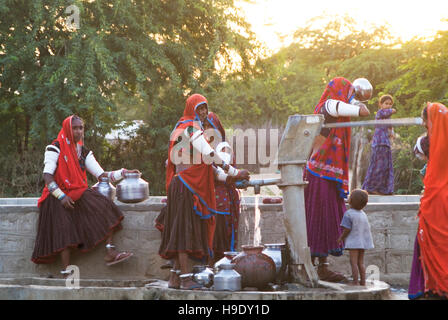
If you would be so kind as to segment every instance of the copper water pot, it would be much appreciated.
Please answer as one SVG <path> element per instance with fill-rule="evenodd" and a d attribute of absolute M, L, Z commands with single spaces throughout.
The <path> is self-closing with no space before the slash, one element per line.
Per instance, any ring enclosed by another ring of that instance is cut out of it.
<path fill-rule="evenodd" d="M 275 282 L 276 272 L 276 266 L 272 258 L 262 252 L 265 246 L 260 246 L 242 245 L 243 252 L 242 252 L 231 261 L 236 264 L 235 269 L 242 277 L 242 287 L 255 287 L 261 290 L 267 287 L 268 284 Z"/>

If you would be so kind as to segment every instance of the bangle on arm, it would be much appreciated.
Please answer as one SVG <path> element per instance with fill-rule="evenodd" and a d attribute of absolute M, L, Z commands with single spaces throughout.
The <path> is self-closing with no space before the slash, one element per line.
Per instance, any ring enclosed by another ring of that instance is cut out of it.
<path fill-rule="evenodd" d="M 122 169 L 114 171 L 109 172 L 108 175 L 110 181 L 113 182 L 114 182 L 123 178 L 124 169 L 122 167 Z"/>
<path fill-rule="evenodd" d="M 64 199 L 66 195 L 65 194 L 59 187 L 55 181 L 53 181 L 47 185 L 47 187 L 50 192 L 53 196 L 59 200 L 60 200 Z"/>

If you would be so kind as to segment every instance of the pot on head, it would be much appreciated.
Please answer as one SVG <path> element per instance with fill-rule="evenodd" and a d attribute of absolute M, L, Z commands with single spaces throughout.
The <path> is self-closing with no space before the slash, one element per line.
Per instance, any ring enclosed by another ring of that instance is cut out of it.
<path fill-rule="evenodd" d="M 372 96 L 373 90 L 373 88 L 371 84 L 367 79 L 363 78 L 359 78 L 355 80 L 354 79 L 353 85 L 355 92 L 355 99 L 361 102 L 365 102 L 369 100 Z"/>

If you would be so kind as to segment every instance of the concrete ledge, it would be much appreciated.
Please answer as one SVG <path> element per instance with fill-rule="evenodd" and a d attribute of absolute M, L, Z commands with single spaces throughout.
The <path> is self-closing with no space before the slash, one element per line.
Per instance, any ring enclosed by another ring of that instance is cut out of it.
<path fill-rule="evenodd" d="M 245 300 L 388 300 L 391 298 L 389 285 L 381 281 L 368 282 L 366 287 L 338 284 L 339 289 L 335 290 L 324 288 L 308 288 L 295 284 L 287 284 L 288 290 L 280 291 L 236 291 L 236 292 L 204 290 L 188 290 L 172 289 L 168 288 L 166 281 L 156 281 L 145 286 L 144 299 L 149 300 Z"/>
<path fill-rule="evenodd" d="M 366 287 L 341 285 L 337 285 L 337 290 L 326 288 L 308 288 L 295 284 L 287 284 L 287 290 L 271 292 L 259 291 L 245 291 L 233 292 L 202 290 L 197 291 L 168 289 L 166 281 L 150 279 L 144 281 L 134 280 L 123 281 L 94 279 L 81 281 L 79 288 L 70 288 L 65 286 L 65 280 L 61 279 L 28 278 L 16 279 L 0 278 L 0 300 L 7 300 L 387 300 L 391 298 L 389 285 L 380 281 L 369 282 Z"/>

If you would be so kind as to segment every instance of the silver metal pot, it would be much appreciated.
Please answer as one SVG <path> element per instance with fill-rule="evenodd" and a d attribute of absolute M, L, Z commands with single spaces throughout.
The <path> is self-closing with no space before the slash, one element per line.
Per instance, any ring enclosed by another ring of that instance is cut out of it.
<path fill-rule="evenodd" d="M 355 99 L 359 101 L 364 102 L 368 101 L 372 96 L 373 90 L 373 88 L 371 84 L 367 79 L 363 78 L 359 78 L 355 80 L 354 79 L 353 86 L 355 90 Z"/>
<path fill-rule="evenodd" d="M 272 258 L 275 264 L 276 268 L 276 280 L 278 281 L 282 281 L 283 277 L 286 267 L 285 255 L 286 245 L 285 243 L 281 243 L 277 244 L 264 244 L 265 248 L 262 252 Z"/>
<path fill-rule="evenodd" d="M 214 277 L 214 282 L 213 289 L 216 291 L 241 291 L 241 276 L 238 272 L 234 270 L 235 264 L 228 263 L 224 263 L 220 265 L 220 270 Z"/>
<path fill-rule="evenodd" d="M 232 262 L 233 258 L 237 256 L 239 253 L 240 252 L 228 251 L 226 252 L 224 252 L 224 257 L 216 262 L 214 265 L 215 271 L 218 272 L 222 264 L 228 264 Z"/>
<path fill-rule="evenodd" d="M 193 280 L 199 284 L 208 288 L 212 286 L 214 278 L 214 274 L 212 270 L 209 268 L 205 266 L 194 266 L 193 269 Z"/>
<path fill-rule="evenodd" d="M 117 194 L 117 198 L 120 202 L 129 203 L 136 203 L 141 202 L 149 198 L 149 187 L 147 182 L 140 178 L 142 174 L 138 173 L 125 172 L 124 175 L 124 179 L 118 184 L 116 188 Z"/>
<path fill-rule="evenodd" d="M 97 191 L 101 194 L 110 199 L 113 201 L 115 199 L 116 193 L 116 188 L 109 182 L 109 178 L 107 177 L 100 177 L 99 182 L 98 182 L 92 186 L 92 189 Z"/>

